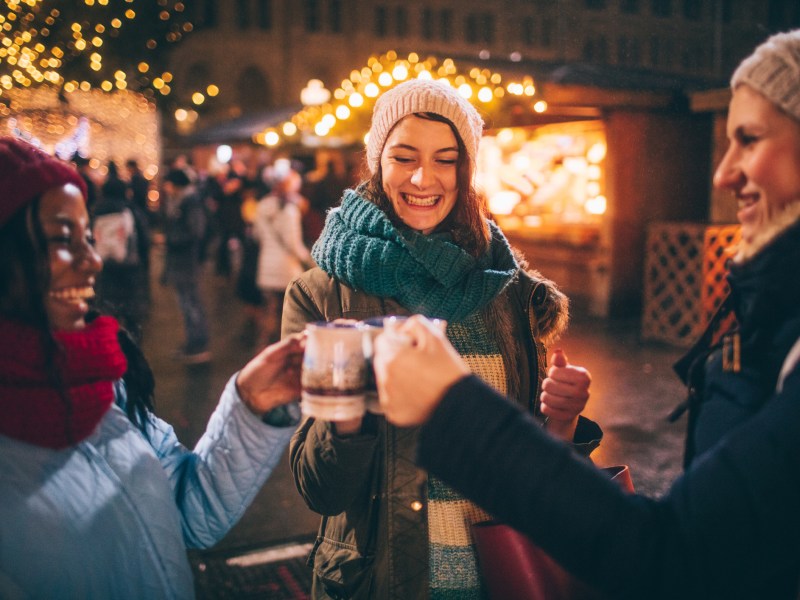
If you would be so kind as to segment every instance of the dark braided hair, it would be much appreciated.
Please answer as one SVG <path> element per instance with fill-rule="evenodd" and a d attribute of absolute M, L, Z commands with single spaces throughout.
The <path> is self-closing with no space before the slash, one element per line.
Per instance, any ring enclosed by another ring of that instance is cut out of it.
<path fill-rule="evenodd" d="M 128 367 L 123 377 L 126 387 L 128 398 L 126 412 L 132 423 L 146 435 L 146 426 L 148 414 L 154 411 L 154 396 L 155 380 L 152 370 L 141 349 L 136 343 L 128 330 L 120 327 L 118 335 L 120 346 L 127 359 Z"/>

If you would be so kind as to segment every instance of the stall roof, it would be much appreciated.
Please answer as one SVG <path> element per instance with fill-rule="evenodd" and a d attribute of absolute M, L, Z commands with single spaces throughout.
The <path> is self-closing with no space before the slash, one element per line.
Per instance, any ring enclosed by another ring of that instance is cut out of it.
<path fill-rule="evenodd" d="M 548 81 L 565 85 L 584 85 L 602 88 L 650 91 L 681 91 L 686 93 L 692 91 L 719 87 L 722 82 L 718 79 L 693 77 L 664 73 L 657 73 L 643 70 L 625 69 L 605 65 L 571 64 L 557 67 L 544 77 Z"/>
<path fill-rule="evenodd" d="M 531 75 L 538 83 L 551 83 L 563 85 L 575 85 L 605 89 L 660 92 L 688 92 L 724 87 L 728 83 L 726 79 L 707 77 L 680 75 L 616 65 L 606 65 L 576 62 L 565 63 L 560 61 L 514 61 L 503 59 L 477 60 L 473 57 L 461 57 L 453 56 L 454 60 L 486 67 L 506 74 L 523 75 Z"/>
<path fill-rule="evenodd" d="M 277 107 L 261 111 L 248 113 L 243 116 L 218 122 L 182 138 L 184 142 L 195 145 L 202 144 L 212 144 L 250 141 L 253 135 L 266 129 L 277 125 L 285 121 L 300 110 L 302 106 L 298 104 L 289 106 Z"/>
<path fill-rule="evenodd" d="M 633 108 L 658 109 L 678 107 L 688 109 L 688 98 L 695 93 L 724 86 L 728 82 L 711 78 L 691 77 L 619 66 L 539 61 L 514 61 L 496 58 L 483 60 L 476 57 L 452 56 L 461 65 L 490 69 L 503 74 L 504 78 L 532 78 L 540 90 L 537 96 L 548 103 L 547 111 L 542 114 L 520 115 L 509 109 L 489 123 L 492 128 L 512 125 L 539 124 L 598 118 L 606 108 Z M 183 138 L 184 143 L 196 145 L 251 141 L 255 135 L 301 114 L 302 106 L 295 105 L 267 109 L 216 123 Z M 390 56 L 394 52 L 381 56 L 380 61 Z M 361 132 L 355 138 L 361 138 Z"/>

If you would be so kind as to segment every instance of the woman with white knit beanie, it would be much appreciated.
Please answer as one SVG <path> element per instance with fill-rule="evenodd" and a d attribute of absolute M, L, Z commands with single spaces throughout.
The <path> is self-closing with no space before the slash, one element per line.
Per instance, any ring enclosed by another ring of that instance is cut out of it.
<path fill-rule="evenodd" d="M 289 286 L 284 304 L 283 334 L 300 331 L 310 322 L 420 313 L 447 321 L 447 335 L 477 376 L 533 414 L 552 435 L 572 444 L 576 451 L 588 456 L 602 436 L 597 425 L 580 416 L 588 398 L 589 375 L 584 369 L 569 366 L 561 353 L 554 359 L 561 369 L 558 385 L 539 398 L 547 366 L 545 344 L 558 337 L 567 323 L 567 300 L 555 286 L 535 272 L 529 272 L 497 226 L 489 220 L 484 201 L 474 187 L 475 162 L 484 123 L 477 110 L 446 83 L 414 79 L 388 90 L 376 102 L 366 148 L 366 163 L 371 176 L 355 190 L 346 190 L 340 206 L 329 213 L 324 230 L 311 252 L 318 266 L 299 277 Z M 416 431 L 392 426 L 380 415 L 367 412 L 363 417 L 333 422 L 308 417 L 291 443 L 291 461 L 296 484 L 309 508 L 323 515 L 320 533 L 312 553 L 314 598 L 482 598 L 484 594 L 470 534 L 471 525 L 490 516 L 440 481 L 413 466 Z"/>

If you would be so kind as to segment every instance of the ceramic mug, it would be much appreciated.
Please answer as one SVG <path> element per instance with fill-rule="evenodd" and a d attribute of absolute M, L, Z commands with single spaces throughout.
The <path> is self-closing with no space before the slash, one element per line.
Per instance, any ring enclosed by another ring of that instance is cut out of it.
<path fill-rule="evenodd" d="M 393 343 L 402 344 L 410 343 L 409 338 L 397 330 L 408 317 L 395 315 L 368 318 L 360 322 L 366 334 L 364 342 L 364 349 L 367 366 L 365 390 L 365 405 L 367 411 L 377 414 L 383 414 L 379 403 L 374 371 L 372 362 L 374 351 L 374 342 L 378 335 L 384 332 L 391 337 Z M 432 319 L 432 322 L 444 332 L 448 323 L 441 319 Z"/>

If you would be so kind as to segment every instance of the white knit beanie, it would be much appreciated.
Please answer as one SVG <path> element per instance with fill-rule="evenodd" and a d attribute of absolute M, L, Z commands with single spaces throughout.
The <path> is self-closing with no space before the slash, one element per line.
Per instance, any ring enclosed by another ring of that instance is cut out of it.
<path fill-rule="evenodd" d="M 389 133 L 397 122 L 406 116 L 414 113 L 429 112 L 443 116 L 453 123 L 464 144 L 474 173 L 479 142 L 482 135 L 483 121 L 474 106 L 448 84 L 431 80 L 413 79 L 402 83 L 387 91 L 378 98 L 373 111 L 372 120 L 367 143 L 367 162 L 370 172 L 374 174 L 378 168 L 382 151 Z"/>
<path fill-rule="evenodd" d="M 731 88 L 735 89 L 739 84 L 746 84 L 760 93 L 796 120 L 800 121 L 800 29 L 784 33 L 775 34 L 757 47 L 753 54 L 743 60 L 734 73 L 731 80 Z"/>

